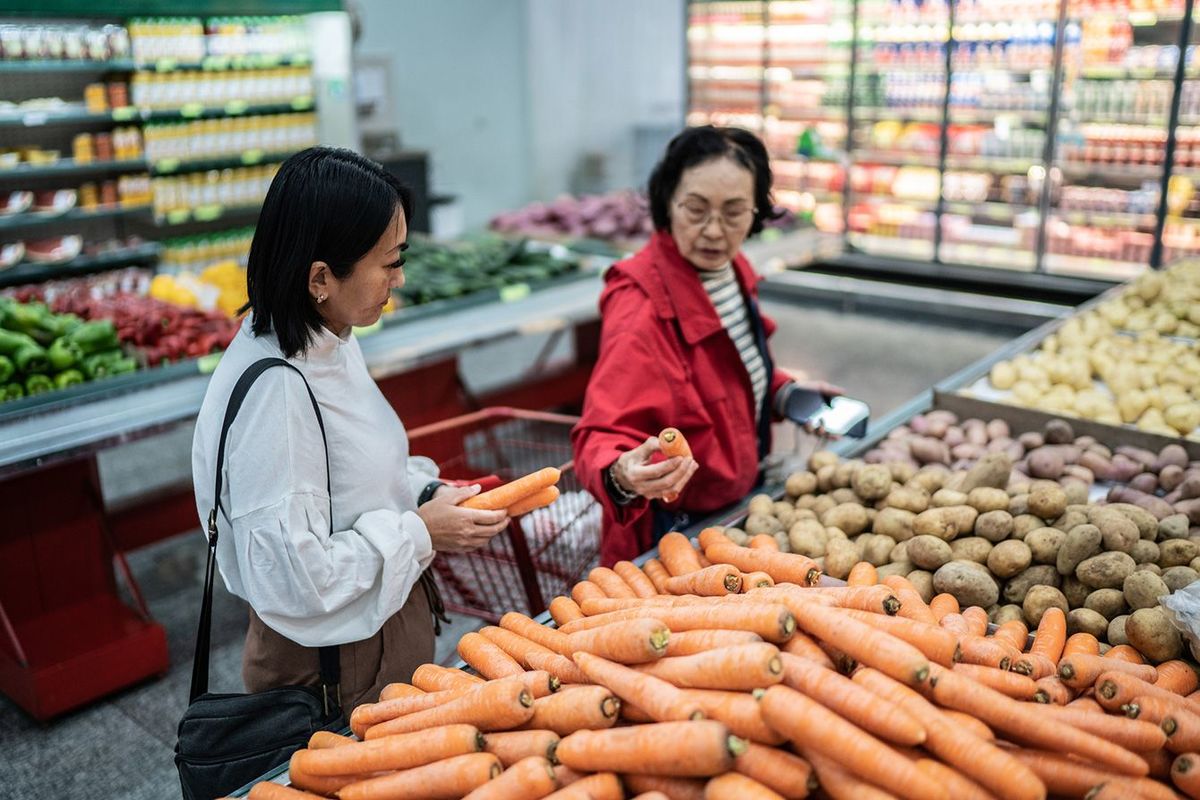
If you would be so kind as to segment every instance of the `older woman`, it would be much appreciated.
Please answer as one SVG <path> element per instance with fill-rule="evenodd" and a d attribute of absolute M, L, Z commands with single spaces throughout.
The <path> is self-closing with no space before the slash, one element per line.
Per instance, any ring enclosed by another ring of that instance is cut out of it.
<path fill-rule="evenodd" d="M 649 197 L 655 232 L 642 251 L 610 268 L 601 300 L 602 332 L 599 359 L 588 386 L 582 419 L 573 434 L 577 473 L 604 507 L 603 563 L 631 558 L 652 547 L 660 536 L 696 517 L 742 499 L 760 480 L 760 463 L 769 450 L 771 418 L 782 411 L 797 383 L 775 367 L 767 343 L 775 325 L 758 310 L 755 271 L 740 252 L 744 240 L 772 216 L 771 171 L 762 141 L 745 130 L 707 126 L 688 129 L 675 137 L 649 179 Z M 682 430 L 695 457 L 663 459 L 655 434 L 668 425 Z M 827 395 L 841 391 L 820 382 L 808 385 Z"/>
<path fill-rule="evenodd" d="M 415 667 L 434 658 L 430 579 L 422 576 L 437 550 L 464 551 L 479 547 L 508 524 L 505 513 L 457 507 L 480 487 L 452 488 L 437 483 L 437 467 L 427 459 L 410 458 L 405 429 L 370 376 L 351 328 L 376 323 L 393 289 L 404 285 L 404 252 L 412 204 L 409 192 L 377 164 L 345 149 L 311 148 L 284 161 L 266 196 L 249 255 L 247 278 L 251 311 L 213 375 L 198 418 L 193 447 L 194 488 L 202 523 L 216 507 L 217 563 L 229 591 L 250 603 L 250 620 L 243 660 L 243 677 L 248 691 L 318 683 L 318 648 L 339 645 L 341 700 L 347 713 L 360 702 L 374 699 L 388 682 L 408 681 Z M 292 368 L 267 369 L 250 388 L 229 432 L 222 462 L 217 446 L 233 389 L 254 364 L 268 358 L 285 360 Z M 223 487 L 216 497 L 214 475 L 220 472 Z"/>

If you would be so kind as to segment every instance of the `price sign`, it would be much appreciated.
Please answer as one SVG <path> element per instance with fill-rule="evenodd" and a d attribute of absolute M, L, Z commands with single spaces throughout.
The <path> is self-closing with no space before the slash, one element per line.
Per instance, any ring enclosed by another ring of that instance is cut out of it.
<path fill-rule="evenodd" d="M 205 110 L 203 104 L 198 102 L 191 102 L 182 106 L 179 111 L 180 116 L 187 118 L 195 118 L 201 116 Z"/>
<path fill-rule="evenodd" d="M 211 221 L 217 219 L 223 214 L 224 208 L 218 204 L 210 204 L 196 207 L 194 214 L 195 219 L 199 221 Z"/>
<path fill-rule="evenodd" d="M 518 283 L 505 286 L 500 289 L 499 293 L 501 301 L 507 303 L 515 302 L 529 296 L 531 292 L 530 286 L 526 283 Z"/>
<path fill-rule="evenodd" d="M 292 108 L 298 111 L 308 109 L 313 106 L 313 99 L 310 95 L 309 96 L 301 97 L 294 98 L 291 102 Z"/>
<path fill-rule="evenodd" d="M 111 111 L 111 116 L 114 121 L 126 121 L 134 119 L 138 113 L 138 108 L 131 106 L 116 108 Z"/>
<path fill-rule="evenodd" d="M 185 223 L 190 217 L 190 212 L 186 209 L 177 209 L 167 213 L 166 219 L 169 224 L 175 225 Z"/>
<path fill-rule="evenodd" d="M 157 161 L 154 166 L 155 171 L 159 173 L 168 173 L 176 171 L 180 166 L 180 160 L 177 158 L 168 158 Z"/>
<path fill-rule="evenodd" d="M 241 162 L 245 165 L 252 165 L 260 163 L 264 157 L 264 152 L 260 149 L 253 149 L 243 152 L 241 155 Z"/>
<path fill-rule="evenodd" d="M 158 72 L 170 72 L 175 70 L 179 64 L 176 58 L 162 58 L 155 62 L 155 70 Z"/>
<path fill-rule="evenodd" d="M 248 105 L 244 100 L 233 100 L 226 104 L 225 109 L 225 113 L 228 115 L 239 115 L 246 112 Z"/>

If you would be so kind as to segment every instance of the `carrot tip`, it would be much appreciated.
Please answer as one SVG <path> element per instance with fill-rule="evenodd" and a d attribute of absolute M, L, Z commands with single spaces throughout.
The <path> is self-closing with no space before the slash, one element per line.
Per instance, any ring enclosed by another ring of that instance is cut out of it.
<path fill-rule="evenodd" d="M 1121 712 L 1131 719 L 1137 719 L 1140 714 L 1140 707 L 1135 703 L 1129 703 L 1121 706 Z"/>
<path fill-rule="evenodd" d="M 1097 693 L 1106 699 L 1111 699 L 1117 695 L 1118 687 L 1111 681 L 1106 679 L 1097 690 Z"/>
<path fill-rule="evenodd" d="M 1065 680 L 1069 680 L 1074 677 L 1075 673 L 1073 666 L 1069 663 L 1063 663 L 1059 669 L 1059 676 Z"/>
<path fill-rule="evenodd" d="M 777 656 L 771 659 L 768 663 L 768 670 L 773 675 L 777 675 L 783 672 L 782 660 Z"/>
<path fill-rule="evenodd" d="M 670 634 L 668 628 L 663 630 L 654 632 L 650 637 L 650 643 L 654 650 L 659 653 L 665 652 L 668 646 Z"/>
<path fill-rule="evenodd" d="M 620 709 L 620 702 L 615 696 L 610 696 L 605 698 L 601 705 L 601 710 L 605 717 L 610 718 L 617 716 Z"/>
<path fill-rule="evenodd" d="M 475 746 L 476 752 L 482 752 L 486 746 L 486 738 L 482 731 L 476 731 L 475 740 Z"/>
<path fill-rule="evenodd" d="M 533 706 L 533 697 L 527 690 L 523 690 L 519 696 L 519 701 L 523 707 L 529 708 Z"/>
<path fill-rule="evenodd" d="M 1051 700 L 1048 693 L 1044 690 L 1040 689 L 1035 692 L 1034 697 L 1035 702 L 1043 704 L 1049 704 Z"/>
<path fill-rule="evenodd" d="M 1174 770 L 1175 771 L 1181 774 L 1187 774 L 1194 766 L 1192 759 L 1185 755 L 1177 758 L 1173 766 Z"/>
<path fill-rule="evenodd" d="M 916 683 L 921 683 L 930 677 L 930 670 L 927 664 L 915 671 L 914 675 Z M 936 679 L 931 681 L 931 685 L 936 685 Z"/>
<path fill-rule="evenodd" d="M 1022 675 L 1028 676 L 1033 673 L 1033 666 L 1031 662 L 1024 660 L 1019 660 L 1016 664 L 1011 667 L 1012 671 Z M 1067 678 L 1070 677 L 1063 674 L 1060 669 L 1060 676 Z"/>
<path fill-rule="evenodd" d="M 554 675 L 550 675 L 548 685 L 551 693 L 557 692 L 561 686 L 561 682 L 559 678 Z"/>
<path fill-rule="evenodd" d="M 808 571 L 806 575 L 806 579 L 809 585 L 815 585 L 819 582 L 821 575 L 821 570 L 814 568 Z"/>
<path fill-rule="evenodd" d="M 886 614 L 893 616 L 897 614 L 901 605 L 897 598 L 890 596 L 883 601 L 883 608 Z"/>
<path fill-rule="evenodd" d="M 1173 735 L 1177 732 L 1178 726 L 1176 720 L 1172 717 L 1165 717 L 1162 721 L 1160 727 L 1168 737 Z"/>
<path fill-rule="evenodd" d="M 730 754 L 736 757 L 745 753 L 748 749 L 745 741 L 738 737 L 730 735 L 727 740 L 727 748 Z"/>
<path fill-rule="evenodd" d="M 999 663 L 999 669 L 1004 670 L 1009 670 L 1011 666 L 1011 661 L 1010 657 L 1006 656 L 1002 657 Z M 1029 675 L 1032 674 L 1032 669 L 1029 670 L 1031 671 L 1023 674 Z"/>
<path fill-rule="evenodd" d="M 724 587 L 730 592 L 736 593 L 740 591 L 742 582 L 742 578 L 738 575 L 730 574 L 725 577 L 723 583 Z"/>

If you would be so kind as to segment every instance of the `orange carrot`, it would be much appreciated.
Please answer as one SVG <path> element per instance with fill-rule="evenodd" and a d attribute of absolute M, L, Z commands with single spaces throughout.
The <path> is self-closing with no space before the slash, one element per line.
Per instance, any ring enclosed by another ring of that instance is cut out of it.
<path fill-rule="evenodd" d="M 470 631 L 460 638 L 457 648 L 458 655 L 474 670 L 487 679 L 497 679 L 523 673 L 525 668 L 504 651 L 482 635 Z"/>
<path fill-rule="evenodd" d="M 971 626 L 970 632 L 974 635 L 979 636 L 986 636 L 989 621 L 987 612 L 977 606 L 971 606 L 961 612 L 963 616 Z M 1022 649 L 1023 643 L 1019 645 L 1014 645 L 1018 649 Z"/>
<path fill-rule="evenodd" d="M 974 717 L 951 709 L 940 709 L 941 716 L 954 725 L 963 728 L 978 738 L 986 742 L 995 742 L 995 734 L 986 724 Z"/>
<path fill-rule="evenodd" d="M 1083 797 L 1094 787 L 1107 781 L 1126 779 L 1123 775 L 1107 769 L 1102 765 L 1075 760 L 1053 752 L 1016 748 L 1011 748 L 1008 752 L 1012 753 L 1019 761 L 1034 771 L 1044 783 L 1049 794 L 1057 796 Z M 1154 791 L 1153 785 L 1162 786 L 1151 780 L 1141 780 L 1134 783 L 1139 789 Z"/>
<path fill-rule="evenodd" d="M 706 555 L 715 563 L 726 563 L 731 564 L 743 572 L 760 571 L 768 573 L 776 583 L 792 583 L 802 586 L 816 585 L 821 575 L 821 570 L 815 561 L 803 555 L 748 548 L 732 544 L 717 543 L 706 549 Z"/>
<path fill-rule="evenodd" d="M 784 800 L 784 797 L 755 780 L 735 772 L 730 772 L 710 780 L 705 787 L 705 800 Z"/>
<path fill-rule="evenodd" d="M 672 576 L 660 560 L 651 558 L 644 563 L 642 569 L 659 594 L 665 594 L 666 581 Z"/>
<path fill-rule="evenodd" d="M 629 561 L 620 561 L 613 565 L 613 571 L 617 573 L 633 591 L 638 598 L 648 598 L 657 596 L 658 592 L 653 584 L 642 570 Z"/>
<path fill-rule="evenodd" d="M 811 761 L 822 790 L 834 800 L 894 800 L 895 795 L 859 779 L 857 770 L 847 769 L 841 764 L 813 748 L 807 747 L 801 749 L 802 754 Z"/>
<path fill-rule="evenodd" d="M 961 658 L 960 637 L 947 630 L 902 617 L 893 617 L 865 612 L 849 611 L 847 613 L 855 619 L 879 629 L 916 647 L 929 659 L 944 666 L 951 666 Z"/>
<path fill-rule="evenodd" d="M 1196 709 L 1196 705 L 1171 691 L 1160 688 L 1132 674 L 1115 670 L 1102 673 L 1095 681 L 1095 698 L 1100 705 L 1110 712 L 1122 711 L 1122 706 L 1132 703 L 1137 696 L 1144 695 L 1162 697 L 1179 709 L 1191 711 Z"/>
<path fill-rule="evenodd" d="M 777 540 L 772 536 L 765 534 L 758 534 L 749 539 L 747 546 L 752 549 L 761 549 L 773 552 L 782 552 Z"/>
<path fill-rule="evenodd" d="M 1042 710 L 1073 726 L 1094 734 L 1135 752 L 1139 752 L 1163 748 L 1167 741 L 1166 735 L 1155 723 L 1076 709 L 1047 706 Z"/>
<path fill-rule="evenodd" d="M 589 618 L 583 622 L 588 623 L 587 628 L 574 628 L 580 623 L 572 623 L 572 633 L 624 620 L 643 618 L 657 619 L 666 625 L 672 632 L 707 629 L 745 630 L 753 632 L 768 641 L 786 642 L 795 631 L 795 619 L 784 605 L 763 603 L 726 603 L 720 604 L 667 607 L 652 605 L 637 609 L 629 609 Z"/>
<path fill-rule="evenodd" d="M 489 491 L 483 492 L 468 499 L 459 505 L 467 508 L 489 510 L 503 510 L 547 487 L 558 483 L 561 474 L 559 468 L 547 467 Z"/>
<path fill-rule="evenodd" d="M 720 596 L 739 593 L 742 588 L 742 575 L 738 569 L 729 565 L 719 564 L 671 578 L 666 582 L 666 589 L 672 595 Z"/>
<path fill-rule="evenodd" d="M 529 665 L 528 658 L 530 653 L 554 654 L 554 651 L 508 629 L 495 626 L 485 626 L 477 632 L 500 648 L 520 664 Z"/>
<path fill-rule="evenodd" d="M 570 658 L 556 653 L 550 653 L 530 652 L 527 657 L 531 667 L 544 671 L 558 678 L 560 684 L 573 684 L 588 683 L 587 678 Z"/>
<path fill-rule="evenodd" d="M 607 596 L 600 587 L 590 581 L 585 580 L 577 583 L 572 587 L 571 594 L 571 598 L 577 603 L 581 605 L 586 599 L 601 598 L 606 598 Z"/>
<path fill-rule="evenodd" d="M 625 581 L 614 571 L 605 567 L 595 567 L 588 573 L 588 580 L 600 588 L 606 596 L 611 598 L 632 599 L 638 597 Z"/>
<path fill-rule="evenodd" d="M 697 559 L 702 569 L 713 566 L 713 564 L 706 556 L 703 550 L 700 546 L 698 542 L 693 541 L 693 546 L 696 551 Z"/>
<path fill-rule="evenodd" d="M 1073 708 L 1092 713 L 1106 713 L 1104 708 L 1090 695 L 1082 695 L 1074 700 L 1067 704 L 1067 708 Z"/>
<path fill-rule="evenodd" d="M 834 607 L 864 611 L 879 614 L 895 615 L 900 607 L 900 603 L 892 589 L 884 585 L 828 588 L 802 588 L 788 585 L 762 589 L 749 592 L 752 596 L 772 601 L 784 602 L 789 601 L 817 602 Z M 789 608 L 796 608 L 789 604 Z"/>
<path fill-rule="evenodd" d="M 470 693 L 434 708 L 410 714 L 372 726 L 364 732 L 367 740 L 439 726 L 455 724 L 472 724 L 485 732 L 510 729 L 530 719 L 535 701 L 523 682 L 522 675 L 512 678 L 487 683 Z"/>
<path fill-rule="evenodd" d="M 959 637 L 960 659 L 964 663 L 998 668 L 1004 670 L 1008 669 L 1013 662 L 1020 657 L 1020 652 L 1014 647 L 1002 640 L 975 635 L 971 633 L 971 625 L 961 614 L 946 613 L 937 624 L 943 629 L 951 632 Z"/>
<path fill-rule="evenodd" d="M 361 738 L 369 727 L 405 715 L 434 708 L 471 693 L 477 689 L 478 685 L 427 693 L 417 696 L 407 696 L 372 704 L 364 703 L 353 710 L 349 721 L 352 732 Z"/>
<path fill-rule="evenodd" d="M 658 438 L 661 452 L 668 458 L 689 458 L 693 455 L 690 447 L 684 435 L 677 429 L 669 427 L 660 432 Z M 672 503 L 678 499 L 678 492 L 667 492 L 663 498 L 666 503 Z"/>
<path fill-rule="evenodd" d="M 704 782 L 698 779 L 690 778 L 678 778 L 638 774 L 623 774 L 623 780 L 626 786 L 630 791 L 643 793 L 660 792 L 672 800 L 704 800 Z"/>
<path fill-rule="evenodd" d="M 1139 665 L 1145 664 L 1145 660 L 1139 651 L 1129 645 L 1119 645 L 1109 649 L 1102 657 Z"/>
<path fill-rule="evenodd" d="M 505 769 L 528 757 L 543 757 L 551 763 L 556 763 L 556 751 L 560 738 L 555 732 L 546 730 L 528 730 L 526 731 L 500 732 L 488 734 L 485 738 L 484 751 L 496 755 Z"/>
<path fill-rule="evenodd" d="M 818 646 L 832 662 L 835 666 L 835 670 L 843 674 L 848 675 L 852 674 L 858 665 L 857 661 L 852 657 L 843 651 L 829 643 L 824 641 L 819 641 Z"/>
<path fill-rule="evenodd" d="M 500 775 L 502 770 L 499 760 L 488 752 L 459 756 L 351 784 L 338 791 L 339 800 L 448 800 L 460 798 Z"/>
<path fill-rule="evenodd" d="M 744 593 L 754 589 L 763 588 L 769 588 L 776 585 L 772 577 L 768 574 L 764 572 L 748 572 L 742 574 L 742 592 Z"/>
<path fill-rule="evenodd" d="M 659 559 L 671 576 L 675 577 L 696 571 L 702 568 L 689 539 L 681 533 L 675 532 L 669 532 L 661 538 L 658 544 L 658 551 Z"/>
<path fill-rule="evenodd" d="M 846 581 L 848 586 L 868 586 L 875 585 L 879 582 L 877 571 L 874 565 L 866 561 L 860 561 L 852 567 Z"/>
<path fill-rule="evenodd" d="M 904 683 L 921 684 L 929 675 L 930 663 L 920 650 L 904 641 L 856 619 L 847 612 L 812 605 L 799 622 L 807 632 L 819 640 L 837 647 L 859 662 L 876 668 Z"/>
<path fill-rule="evenodd" d="M 560 631 L 537 623 L 525 615 L 517 612 L 508 612 L 502 616 L 499 623 L 501 628 L 508 630 L 554 652 L 564 655 L 570 655 L 568 647 L 568 637 Z"/>
<path fill-rule="evenodd" d="M 880 580 L 881 585 L 891 588 L 900 603 L 900 607 L 897 613 L 902 616 L 935 625 L 938 621 L 915 587 L 907 578 L 896 575 L 892 575 Z"/>
<path fill-rule="evenodd" d="M 254 785 L 248 794 L 249 800 L 320 800 L 321 795 L 314 794 L 273 783 L 268 781 L 264 781 Z"/>
<path fill-rule="evenodd" d="M 995 796 L 990 792 L 957 770 L 929 757 L 921 751 L 909 748 L 897 748 L 898 752 L 911 760 L 920 769 L 939 783 L 946 787 L 952 797 L 956 800 L 994 800 Z"/>
<path fill-rule="evenodd" d="M 352 738 L 324 730 L 314 732 L 307 743 L 307 748 L 311 750 L 325 749 L 347 745 L 356 742 Z"/>
<path fill-rule="evenodd" d="M 452 669 L 433 664 L 423 664 L 414 671 L 411 685 L 425 692 L 431 692 L 463 687 L 476 688 L 485 681 L 460 669 Z"/>
<path fill-rule="evenodd" d="M 560 490 L 555 486 L 548 486 L 516 502 L 507 509 L 507 515 L 511 518 L 518 517 L 539 509 L 547 507 L 554 503 L 560 497 Z"/>
<path fill-rule="evenodd" d="M 1146 775 L 1147 765 L 1130 752 L 1105 740 L 1044 715 L 990 688 L 934 664 L 932 668 L 930 695 L 936 703 L 977 716 L 995 730 L 1000 731 L 1032 744 L 1070 753 L 1107 765 L 1117 772 L 1137 776 Z"/>
<path fill-rule="evenodd" d="M 1171 768 L 1174 755 L 1169 753 L 1163 747 L 1148 751 L 1141 751 L 1137 753 L 1150 766 L 1150 776 L 1165 782 L 1169 782 L 1171 778 Z"/>
<path fill-rule="evenodd" d="M 1173 783 L 1183 793 L 1193 800 L 1200 800 L 1200 755 L 1193 753 L 1186 753 L 1177 756 L 1172 765 L 1170 776 Z"/>
<path fill-rule="evenodd" d="M 560 764 L 556 764 L 554 768 L 555 774 L 559 782 L 560 786 L 565 787 L 569 786 L 587 777 L 585 774 L 578 772 Z"/>
<path fill-rule="evenodd" d="M 293 788 L 318 795 L 327 796 L 334 795 L 346 786 L 376 776 L 382 773 L 370 773 L 359 775 L 350 775 L 333 777 L 315 776 L 306 772 L 301 768 L 296 768 L 293 764 L 296 753 L 292 755 L 293 762 L 289 763 L 288 781 Z"/>
<path fill-rule="evenodd" d="M 572 653 L 583 651 L 625 664 L 640 664 L 658 659 L 665 653 L 670 636 L 670 632 L 666 625 L 657 619 L 646 617 L 619 621 L 593 629 L 579 631 L 569 635 L 569 648 Z"/>
<path fill-rule="evenodd" d="M 762 641 L 760 636 L 748 631 L 722 630 L 694 630 L 671 634 L 664 656 L 670 657 L 690 655 L 719 648 Z"/>
<path fill-rule="evenodd" d="M 1060 660 L 1058 671 L 1059 676 L 1067 686 L 1079 690 L 1092 686 L 1101 674 L 1110 671 L 1120 671 L 1151 682 L 1157 679 L 1157 670 L 1152 666 L 1128 663 L 1123 661 L 1088 655 L 1076 655 Z"/>
<path fill-rule="evenodd" d="M 763 722 L 758 701 L 754 695 L 746 692 L 714 690 L 688 689 L 680 690 L 684 699 L 699 709 L 705 717 L 725 724 L 733 735 L 745 740 L 770 745 L 780 745 L 786 740 Z"/>
<path fill-rule="evenodd" d="M 807 761 L 780 748 L 770 747 L 752 742 L 747 742 L 745 751 L 735 757 L 734 770 L 755 780 L 791 800 L 802 800 L 817 789 L 817 781 L 811 765 Z"/>
<path fill-rule="evenodd" d="M 559 788 L 558 780 L 552 765 L 546 758 L 534 756 L 522 760 L 506 769 L 501 775 L 477 788 L 465 796 L 462 800 L 536 800 L 550 794 Z"/>
<path fill-rule="evenodd" d="M 996 669 L 991 667 L 959 663 L 952 668 L 953 672 L 1018 700 L 1033 700 L 1037 692 L 1037 685 L 1032 679 L 1013 672 Z"/>
<path fill-rule="evenodd" d="M 946 614 L 958 614 L 961 610 L 958 601 L 954 596 L 947 593 L 942 593 L 934 596 L 929 604 L 930 611 L 939 623 Z"/>
<path fill-rule="evenodd" d="M 579 667 L 591 681 L 606 688 L 627 704 L 631 704 L 644 712 L 654 721 L 682 721 L 703 718 L 704 711 L 694 700 L 686 697 L 682 691 L 667 681 L 641 673 L 625 666 L 585 652 L 579 652 L 574 656 Z"/>
<path fill-rule="evenodd" d="M 950 798 L 944 788 L 920 771 L 909 761 L 875 738 L 807 696 L 785 686 L 772 686 L 763 694 L 761 700 L 763 715 L 767 723 L 804 750 L 811 760 L 813 753 L 829 758 L 872 783 L 894 789 L 903 797 L 919 800 L 942 797 Z"/>
<path fill-rule="evenodd" d="M 571 598 L 564 596 L 558 596 L 553 599 L 549 605 L 549 611 L 556 624 L 559 626 L 577 619 L 581 619 L 584 616 L 578 604 Z"/>
<path fill-rule="evenodd" d="M 647 792 L 641 793 L 633 797 L 632 800 L 673 800 L 667 795 L 658 791 Z"/>
<path fill-rule="evenodd" d="M 1099 655 L 1099 641 L 1094 635 L 1084 632 L 1078 632 L 1069 636 L 1065 644 L 1060 658 L 1079 654 L 1094 655 Z"/>
<path fill-rule="evenodd" d="M 924 727 L 909 714 L 888 701 L 879 697 L 842 675 L 824 668 L 810 661 L 786 653 L 780 655 L 784 668 L 783 683 L 813 699 L 864 730 L 882 739 L 903 745 L 916 746 L 925 742 L 926 734 Z"/>
<path fill-rule="evenodd" d="M 747 691 L 779 683 L 782 679 L 783 668 L 778 649 L 769 643 L 754 643 L 712 650 L 689 656 L 667 658 L 635 667 L 639 672 L 659 678 L 681 688 L 714 689 Z"/>
<path fill-rule="evenodd" d="M 798 631 L 788 642 L 783 645 L 782 651 L 810 661 L 830 670 L 836 669 L 835 664 L 820 646 L 806 634 Z"/>
<path fill-rule="evenodd" d="M 600 731 L 580 731 L 564 738 L 558 747 L 558 757 L 563 764 L 580 771 L 620 770 L 634 767 L 642 773 L 680 777 L 709 777 L 729 771 L 733 766 L 733 757 L 744 750 L 744 742 L 730 734 L 728 729 L 722 722 L 700 721 L 654 723 Z"/>
<path fill-rule="evenodd" d="M 1035 682 L 1037 689 L 1034 699 L 1040 703 L 1066 706 L 1075 696 L 1075 691 L 1062 682 L 1057 676 L 1051 675 L 1039 679 Z"/>
<path fill-rule="evenodd" d="M 484 736 L 472 725 L 448 725 L 412 733 L 402 734 L 368 742 L 353 742 L 341 747 L 313 750 L 299 750 L 293 756 L 291 765 L 305 773 L 318 776 L 358 775 L 364 773 L 408 769 L 452 757 L 482 751 L 484 746 Z"/>
<path fill-rule="evenodd" d="M 733 541 L 726 535 L 724 527 L 716 526 L 711 527 L 707 527 L 699 533 L 695 542 L 701 550 L 705 550 L 710 546 L 714 544 L 733 544 Z"/>
<path fill-rule="evenodd" d="M 583 777 L 562 789 L 546 796 L 543 800 L 623 800 L 624 795 L 620 779 L 614 773 L 606 772 Z"/>
<path fill-rule="evenodd" d="M 1023 650 L 1026 646 L 1028 637 L 1028 628 L 1022 620 L 1009 620 L 998 627 L 993 635 L 994 639 L 1005 643 L 1019 651 Z"/>
<path fill-rule="evenodd" d="M 1200 749 L 1200 716 L 1188 710 L 1180 708 L 1177 703 L 1160 696 L 1138 695 L 1127 706 L 1126 714 L 1132 717 L 1136 715 L 1136 719 L 1157 724 L 1167 736 L 1166 748 L 1175 753 L 1195 752 Z"/>
<path fill-rule="evenodd" d="M 403 683 L 389 683 L 381 690 L 380 697 L 380 702 L 401 697 L 416 696 L 426 693 L 411 684 Z"/>
<path fill-rule="evenodd" d="M 1174 692 L 1180 695 L 1188 695 L 1197 690 L 1200 685 L 1195 669 L 1186 662 L 1181 660 L 1173 660 L 1157 664 L 1157 670 L 1158 676 L 1154 683 L 1159 688 Z"/>
<path fill-rule="evenodd" d="M 608 688 L 588 685 L 533 701 L 532 716 L 518 729 L 550 730 L 562 736 L 566 736 L 578 730 L 608 728 L 615 724 L 620 710 L 620 702 Z"/>

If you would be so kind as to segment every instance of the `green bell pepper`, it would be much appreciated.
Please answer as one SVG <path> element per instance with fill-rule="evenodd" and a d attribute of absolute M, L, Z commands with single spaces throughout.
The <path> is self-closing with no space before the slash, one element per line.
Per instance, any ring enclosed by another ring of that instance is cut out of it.
<path fill-rule="evenodd" d="M 11 330 L 27 334 L 42 344 L 48 344 L 59 335 L 55 317 L 43 303 L 27 303 L 13 305 L 7 311 L 5 317 L 5 327 Z"/>
<path fill-rule="evenodd" d="M 75 331 L 84 324 L 83 320 L 75 314 L 61 314 L 54 317 L 55 327 L 60 337 L 65 336 Z"/>
<path fill-rule="evenodd" d="M 95 379 L 111 375 L 113 366 L 124 359 L 124 353 L 119 349 L 111 349 L 105 351 L 86 356 L 82 362 L 83 371 L 89 379 Z"/>
<path fill-rule="evenodd" d="M 20 399 L 25 396 L 25 390 L 21 383 L 16 382 L 13 382 L 0 386 L 0 402 Z"/>
<path fill-rule="evenodd" d="M 83 360 L 84 354 L 80 346 L 66 337 L 55 340 L 46 353 L 52 370 L 57 372 L 68 369 Z"/>
<path fill-rule="evenodd" d="M 15 367 L 11 359 L 6 356 L 0 356 L 0 384 L 5 384 L 15 373 Z"/>
<path fill-rule="evenodd" d="M 25 380 L 25 389 L 28 395 L 31 396 L 51 391 L 55 388 L 53 380 L 49 376 L 42 374 L 34 374 L 28 376 Z"/>
<path fill-rule="evenodd" d="M 79 369 L 68 369 L 57 374 L 54 379 L 55 386 L 59 389 L 64 389 L 85 382 L 85 376 Z"/>
<path fill-rule="evenodd" d="M 77 345 L 85 355 L 95 354 L 119 347 L 119 342 L 114 325 L 110 320 L 83 323 L 65 337 Z"/>
<path fill-rule="evenodd" d="M 35 343 L 18 349 L 11 357 L 18 371 L 25 373 L 39 373 L 47 371 L 50 366 L 46 349 Z"/>
<path fill-rule="evenodd" d="M 108 375 L 113 376 L 135 372 L 139 367 L 138 361 L 130 357 L 126 357 L 116 360 L 108 365 Z"/>
<path fill-rule="evenodd" d="M 0 328 L 0 354 L 11 356 L 21 349 L 30 346 L 38 346 L 38 343 L 33 338 L 26 334 L 20 332 L 12 331 Z"/>

